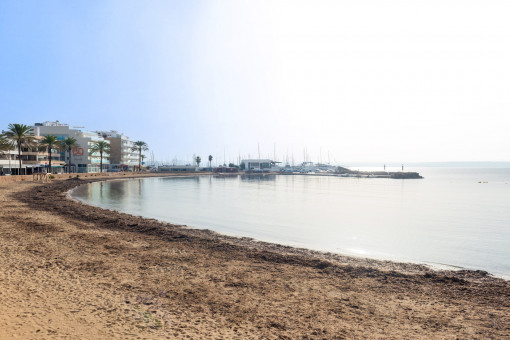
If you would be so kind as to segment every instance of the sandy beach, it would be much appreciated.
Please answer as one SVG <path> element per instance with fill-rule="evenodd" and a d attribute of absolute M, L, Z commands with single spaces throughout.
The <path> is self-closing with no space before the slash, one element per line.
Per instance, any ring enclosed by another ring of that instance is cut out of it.
<path fill-rule="evenodd" d="M 50 183 L 18 182 L 0 183 L 0 339 L 40 339 L 49 338 L 109 339 L 113 338 L 146 339 L 184 338 L 199 339 L 249 339 L 440 338 L 453 339 L 510 338 L 510 283 L 479 271 L 436 271 L 421 265 L 371 260 L 310 251 L 220 235 L 210 231 L 193 229 L 88 206 L 69 199 L 66 194 L 72 188 L 101 178 L 55 180 Z"/>

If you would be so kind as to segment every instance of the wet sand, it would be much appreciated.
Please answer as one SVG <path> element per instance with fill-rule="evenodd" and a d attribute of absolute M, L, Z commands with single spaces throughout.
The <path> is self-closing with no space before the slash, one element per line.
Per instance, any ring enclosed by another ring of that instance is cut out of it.
<path fill-rule="evenodd" d="M 96 177 L 56 181 L 46 184 L 27 182 L 0 183 L 0 338 L 69 338 L 92 339 L 123 338 L 266 339 L 419 338 L 510 338 L 510 283 L 479 271 L 435 271 L 420 265 L 370 260 L 316 252 L 220 235 L 211 231 L 197 230 L 89 206 L 68 199 L 66 193 L 75 186 L 100 179 Z"/>

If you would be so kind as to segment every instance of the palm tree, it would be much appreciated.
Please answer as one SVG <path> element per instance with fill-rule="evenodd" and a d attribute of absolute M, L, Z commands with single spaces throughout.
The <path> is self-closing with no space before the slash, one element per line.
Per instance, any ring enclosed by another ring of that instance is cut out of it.
<path fill-rule="evenodd" d="M 211 163 L 213 159 L 213 156 L 211 155 L 208 156 L 209 164 L 209 168 L 211 168 Z"/>
<path fill-rule="evenodd" d="M 132 151 L 134 152 L 138 152 L 139 154 L 139 171 L 141 171 L 142 153 L 142 151 L 146 151 L 149 149 L 147 143 L 142 141 L 136 141 L 135 143 L 134 141 L 134 146 L 132 147 Z"/>
<path fill-rule="evenodd" d="M 196 162 L 198 167 L 200 166 L 201 159 L 198 155 L 195 159 Z"/>
<path fill-rule="evenodd" d="M 68 156 L 69 161 L 68 168 L 68 173 L 72 172 L 71 171 L 71 164 L 72 166 L 71 159 L 71 155 L 72 149 L 77 147 L 79 146 L 76 139 L 72 137 L 68 137 L 62 141 L 61 142 L 62 148 L 63 150 L 68 152 Z"/>
<path fill-rule="evenodd" d="M 102 166 L 103 162 L 103 153 L 108 154 L 110 153 L 110 144 L 106 141 L 98 141 L 94 143 L 90 149 L 90 153 L 99 153 L 100 155 L 100 172 L 103 172 Z"/>
<path fill-rule="evenodd" d="M 19 170 L 18 175 L 21 175 L 22 164 L 21 151 L 23 147 L 29 148 L 35 145 L 32 127 L 22 124 L 8 124 L 8 130 L 3 134 L 7 139 L 17 147 L 19 163 Z"/>
<path fill-rule="evenodd" d="M 6 138 L 2 135 L 0 135 L 0 153 L 3 153 L 9 151 L 13 148 L 13 144 Z"/>
<path fill-rule="evenodd" d="M 53 149 L 57 149 L 61 146 L 56 136 L 54 135 L 47 135 L 42 138 L 39 142 L 40 145 L 47 149 L 48 154 L 49 158 L 49 172 L 51 175 L 52 171 L 52 151 Z"/>

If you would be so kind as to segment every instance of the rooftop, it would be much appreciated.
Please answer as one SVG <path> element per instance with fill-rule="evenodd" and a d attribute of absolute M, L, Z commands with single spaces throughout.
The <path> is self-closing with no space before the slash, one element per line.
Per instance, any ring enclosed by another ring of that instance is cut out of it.
<path fill-rule="evenodd" d="M 46 121 L 42 123 L 35 123 L 34 126 L 69 126 L 68 124 L 62 123 L 61 124 L 58 120 L 54 122 Z"/>

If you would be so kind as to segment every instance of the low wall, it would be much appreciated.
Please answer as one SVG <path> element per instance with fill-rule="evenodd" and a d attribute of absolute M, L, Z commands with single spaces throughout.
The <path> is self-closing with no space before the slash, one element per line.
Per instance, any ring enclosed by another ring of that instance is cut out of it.
<path fill-rule="evenodd" d="M 82 173 L 60 174 L 52 174 L 53 178 L 49 179 L 49 181 L 60 180 L 65 180 L 74 177 L 79 176 L 80 179 L 86 178 L 116 178 L 139 177 L 137 176 L 143 177 L 182 176 L 185 174 L 181 172 L 161 173 L 141 172 L 106 172 L 102 173 Z M 33 175 L 23 175 L 19 176 L 11 175 L 9 176 L 0 176 L 0 183 L 27 181 L 31 182 L 34 181 Z M 197 175 L 210 175 L 213 173 L 207 172 L 185 172 L 186 175 L 194 174 Z"/>
<path fill-rule="evenodd" d="M 129 176 L 137 173 L 111 173 L 105 172 L 107 173 L 88 173 L 54 174 L 52 175 L 48 174 L 48 177 L 51 176 L 55 177 L 49 180 L 63 180 L 78 176 L 81 178 L 107 177 L 120 177 Z M 14 182 L 25 181 L 33 181 L 34 179 L 33 175 L 23 175 L 19 176 L 15 175 L 11 175 L 9 176 L 0 176 L 0 183 Z"/>

